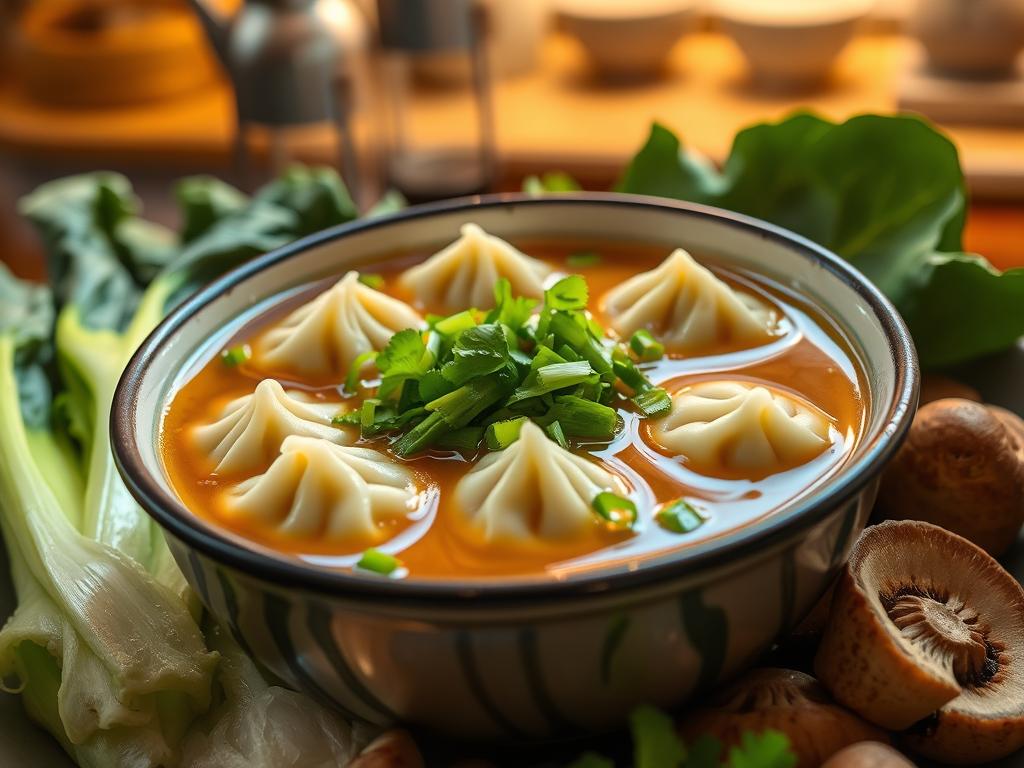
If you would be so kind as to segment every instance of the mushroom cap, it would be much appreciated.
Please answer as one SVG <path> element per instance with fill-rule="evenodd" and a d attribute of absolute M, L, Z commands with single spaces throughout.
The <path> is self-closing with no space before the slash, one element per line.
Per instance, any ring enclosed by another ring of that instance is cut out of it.
<path fill-rule="evenodd" d="M 930 403 L 919 410 L 905 443 L 884 472 L 879 492 L 876 510 L 886 519 L 918 519 L 937 524 L 969 539 L 996 556 L 1005 552 L 1015 540 L 1024 517 L 1024 424 L 1010 412 L 961 399 L 947 399 Z"/>
<path fill-rule="evenodd" d="M 837 586 L 832 612 L 814 664 L 819 678 L 836 699 L 870 721 L 892 730 L 904 730 L 929 717 L 906 742 L 916 750 L 947 762 L 980 762 L 1003 756 L 1024 744 L 1024 590 L 989 554 L 962 538 L 931 524 L 914 521 L 888 521 L 867 529 L 855 546 Z"/>
<path fill-rule="evenodd" d="M 394 729 L 384 733 L 368 745 L 352 762 L 348 764 L 348 768 L 425 768 L 425 763 L 411 735 L 406 731 Z"/>
<path fill-rule="evenodd" d="M 921 406 L 937 400 L 954 398 L 964 399 L 981 403 L 983 399 L 980 393 L 974 388 L 950 377 L 939 374 L 925 374 L 922 378 L 919 401 Z"/>
<path fill-rule="evenodd" d="M 900 752 L 884 743 L 870 741 L 866 741 L 849 746 L 838 752 L 830 758 L 823 764 L 821 768 L 915 768 L 913 763 Z"/>
<path fill-rule="evenodd" d="M 764 668 L 751 671 L 713 697 L 707 707 L 693 710 L 685 716 L 680 730 L 687 740 L 706 735 L 717 737 L 725 749 L 739 745 L 744 732 L 760 733 L 767 729 L 774 729 L 786 735 L 798 760 L 797 765 L 806 768 L 816 766 L 847 745 L 866 740 L 889 741 L 883 732 L 832 701 L 827 692 L 813 677 L 798 671 L 774 668 Z"/>

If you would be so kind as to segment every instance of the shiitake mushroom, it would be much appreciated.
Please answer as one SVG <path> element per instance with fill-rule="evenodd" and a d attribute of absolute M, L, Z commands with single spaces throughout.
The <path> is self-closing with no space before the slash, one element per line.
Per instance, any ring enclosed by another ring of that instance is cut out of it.
<path fill-rule="evenodd" d="M 864 740 L 889 740 L 884 732 L 832 701 L 827 692 L 813 677 L 798 671 L 774 668 L 762 668 L 751 671 L 731 685 L 714 695 L 707 706 L 693 710 L 684 717 L 680 731 L 687 741 L 707 735 L 717 738 L 726 749 L 739 745 L 744 732 L 760 732 L 772 728 L 786 735 L 798 760 L 798 767 L 814 768 L 846 746 Z"/>
<path fill-rule="evenodd" d="M 368 745 L 352 762 L 348 764 L 348 768 L 424 768 L 425 763 L 414 740 L 407 731 L 397 730 L 391 730 L 384 733 Z"/>
<path fill-rule="evenodd" d="M 964 399 L 980 403 L 983 399 L 980 393 L 974 388 L 950 377 L 939 374 L 925 374 L 922 378 L 919 401 L 922 406 L 928 403 L 943 399 L 955 398 Z"/>
<path fill-rule="evenodd" d="M 1024 420 L 1006 410 L 962 399 L 942 399 L 923 406 L 915 418 L 907 439 L 884 473 L 879 492 L 876 511 L 881 518 L 922 520 L 939 525 L 971 540 L 995 556 L 1003 554 L 1015 541 L 1024 519 Z"/>
<path fill-rule="evenodd" d="M 869 741 L 854 744 L 839 751 L 823 764 L 821 768 L 915 768 L 914 764 L 900 752 L 884 743 Z"/>
<path fill-rule="evenodd" d="M 815 660 L 815 673 L 837 701 L 879 726 L 896 731 L 910 729 L 903 743 L 920 754 L 948 763 L 978 763 L 1003 757 L 1024 746 L 1024 589 L 994 559 L 969 541 L 935 525 L 916 521 L 888 521 L 867 529 L 855 546 L 837 584 L 829 620 Z"/>

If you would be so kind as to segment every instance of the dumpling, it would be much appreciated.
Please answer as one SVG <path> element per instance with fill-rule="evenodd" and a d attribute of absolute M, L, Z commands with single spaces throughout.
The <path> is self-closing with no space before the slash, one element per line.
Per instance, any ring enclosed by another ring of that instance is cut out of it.
<path fill-rule="evenodd" d="M 673 395 L 671 411 L 664 417 L 652 422 L 651 436 L 662 447 L 685 458 L 694 469 L 710 474 L 729 475 L 740 473 L 755 479 L 803 464 L 825 451 L 831 444 L 830 430 L 832 423 L 829 417 L 813 406 L 793 396 L 748 383 L 730 381 L 700 382 Z"/>
<path fill-rule="evenodd" d="M 337 445 L 327 440 L 312 437 L 290 436 L 283 442 L 279 456 L 265 473 L 242 482 L 227 492 L 225 508 L 232 517 L 270 525 L 283 534 L 300 538 L 322 536 L 328 539 L 350 538 L 365 541 L 377 541 L 384 536 L 377 523 L 406 517 L 418 507 L 419 497 L 414 475 L 385 454 L 372 449 Z"/>
<path fill-rule="evenodd" d="M 549 439 L 541 428 L 531 422 L 525 422 L 517 441 L 503 450 L 489 454 L 458 482 L 455 493 L 458 506 L 482 532 L 487 540 L 502 538 L 524 539 L 534 537 L 552 540 L 577 536 L 591 529 L 597 519 L 591 503 L 598 494 L 609 491 L 625 496 L 626 489 L 621 479 L 594 462 L 573 454 Z"/>
<path fill-rule="evenodd" d="M 411 293 L 420 305 L 454 312 L 472 307 L 486 309 L 494 306 L 494 284 L 503 277 L 509 280 L 513 295 L 539 298 L 543 296 L 545 279 L 552 271 L 551 267 L 522 253 L 500 238 L 490 235 L 477 225 L 470 223 L 462 226 L 459 239 L 421 264 L 405 270 L 398 283 Z"/>
<path fill-rule="evenodd" d="M 750 294 L 735 291 L 706 268 L 700 265 L 684 249 L 677 249 L 655 269 L 632 277 L 605 294 L 601 305 L 615 331 L 625 339 L 641 328 L 648 330 L 671 351 L 684 353 L 704 350 L 717 344 L 755 346 L 769 341 L 777 322 L 776 312 Z"/>
<path fill-rule="evenodd" d="M 193 437 L 196 446 L 204 453 L 217 462 L 215 471 L 222 474 L 248 472 L 264 467 L 276 456 L 283 441 L 291 435 L 321 438 L 337 443 L 351 443 L 354 436 L 332 424 L 332 419 L 345 408 L 341 405 L 321 402 L 306 398 L 300 393 L 289 393 L 274 379 L 263 379 L 253 393 L 236 399 L 226 405 L 217 421 L 194 428 Z"/>
<path fill-rule="evenodd" d="M 282 322 L 265 333 L 256 344 L 255 363 L 268 370 L 318 376 L 335 375 L 344 376 L 355 359 L 368 351 L 382 349 L 394 334 L 403 329 L 424 327 L 424 321 L 417 312 L 404 303 L 359 282 L 357 271 L 350 271 L 335 285 L 291 314 Z"/>

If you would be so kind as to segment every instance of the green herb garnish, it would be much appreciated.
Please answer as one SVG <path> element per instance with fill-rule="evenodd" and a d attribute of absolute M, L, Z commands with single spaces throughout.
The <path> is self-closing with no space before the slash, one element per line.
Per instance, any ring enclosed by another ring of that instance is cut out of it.
<path fill-rule="evenodd" d="M 594 266 L 601 263 L 601 257 L 598 253 L 591 251 L 583 251 L 569 254 L 566 260 L 566 264 L 573 268 L 582 268 Z"/>
<path fill-rule="evenodd" d="M 664 345 L 657 341 L 649 331 L 645 329 L 639 329 L 632 336 L 630 340 L 630 348 L 642 362 L 646 362 L 658 360 L 664 356 L 665 350 Z"/>
<path fill-rule="evenodd" d="M 620 423 L 616 408 L 630 407 L 646 418 L 662 415 L 671 405 L 666 392 L 654 386 L 634 363 L 625 345 L 614 342 L 587 313 L 589 290 L 584 277 L 571 274 L 548 288 L 539 309 L 535 300 L 513 296 L 508 279 L 495 282 L 495 307 L 486 313 L 471 308 L 447 317 L 429 316 L 427 330 L 408 329 L 395 334 L 374 359 L 381 383 L 355 416 L 342 416 L 342 424 L 358 425 L 364 438 L 390 433 L 392 451 L 404 457 L 433 447 L 472 454 L 484 444 L 491 450 L 501 450 L 516 440 L 524 420 L 530 419 L 545 428 L 547 436 L 565 448 L 573 440 L 611 442 Z M 350 370 L 345 389 L 355 391 L 359 374 Z M 370 360 L 356 360 L 360 368 Z"/>
<path fill-rule="evenodd" d="M 374 273 L 359 273 L 358 278 L 359 282 L 373 289 L 378 290 L 382 289 L 385 284 L 385 280 L 382 275 Z"/>
<path fill-rule="evenodd" d="M 366 550 L 362 555 L 356 565 L 359 569 L 386 576 L 390 576 L 402 567 L 402 563 L 398 558 L 375 549 L 371 548 Z"/>
<path fill-rule="evenodd" d="M 484 436 L 487 447 L 491 450 L 501 450 L 506 448 L 518 439 L 523 425 L 528 419 L 524 416 L 517 418 L 495 422 L 488 426 Z"/>
<path fill-rule="evenodd" d="M 659 526 L 670 532 L 681 534 L 691 533 L 705 523 L 707 518 L 684 499 L 678 499 L 664 506 L 656 513 L 655 518 Z"/>
<path fill-rule="evenodd" d="M 591 503 L 595 511 L 612 529 L 630 529 L 637 523 L 638 513 L 635 503 L 629 499 L 608 491 L 598 494 Z"/>
<path fill-rule="evenodd" d="M 249 344 L 242 344 L 222 351 L 221 355 L 221 359 L 224 364 L 230 367 L 236 367 L 242 365 L 251 359 L 252 353 Z"/>
<path fill-rule="evenodd" d="M 347 374 L 344 386 L 345 391 L 349 393 L 355 393 L 358 391 L 362 369 L 369 363 L 375 360 L 378 354 L 376 351 L 371 350 L 358 355 L 351 365 Z"/>

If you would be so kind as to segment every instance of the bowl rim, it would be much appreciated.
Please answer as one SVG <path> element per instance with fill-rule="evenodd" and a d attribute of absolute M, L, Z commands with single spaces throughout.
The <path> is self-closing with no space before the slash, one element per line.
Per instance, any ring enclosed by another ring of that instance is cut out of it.
<path fill-rule="evenodd" d="M 221 276 L 174 309 L 142 343 L 127 365 L 115 391 L 110 420 L 111 442 L 118 471 L 135 499 L 160 526 L 189 547 L 226 566 L 282 588 L 296 588 L 338 598 L 372 601 L 382 599 L 433 605 L 479 605 L 479 601 L 524 602 L 608 594 L 689 576 L 703 569 L 716 569 L 772 546 L 809 527 L 858 496 L 905 440 L 919 396 L 919 372 L 916 352 L 907 327 L 893 305 L 865 276 L 832 252 L 791 231 L 757 219 L 710 206 L 648 196 L 587 192 L 535 197 L 515 192 L 460 198 L 410 207 L 385 217 L 357 220 L 313 234 L 256 258 Z M 294 558 L 276 557 L 245 545 L 199 520 L 147 470 L 135 438 L 140 386 L 151 363 L 195 313 L 257 273 L 304 252 L 354 234 L 386 227 L 400 222 L 492 207 L 594 205 L 661 210 L 699 218 L 711 218 L 771 240 L 823 268 L 850 288 L 871 308 L 881 325 L 895 366 L 895 394 L 884 413 L 884 423 L 856 460 L 846 465 L 822 487 L 820 496 L 812 495 L 756 522 L 696 546 L 645 559 L 632 569 L 597 568 L 560 580 L 393 580 L 353 572 L 321 568 Z"/>

